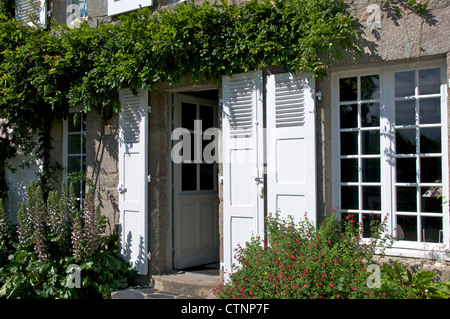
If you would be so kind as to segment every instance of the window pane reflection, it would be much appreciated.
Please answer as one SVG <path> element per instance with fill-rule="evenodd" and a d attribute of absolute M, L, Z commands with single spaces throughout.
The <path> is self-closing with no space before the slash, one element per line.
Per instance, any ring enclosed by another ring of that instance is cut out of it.
<path fill-rule="evenodd" d="M 420 131 L 420 153 L 424 154 L 427 153 L 441 153 L 441 128 L 437 127 L 438 128 L 421 128 Z"/>
<path fill-rule="evenodd" d="M 415 216 L 410 216 L 400 215 L 398 216 L 397 217 L 397 226 L 396 224 L 397 232 L 397 238 L 400 240 L 417 241 L 417 217 Z"/>
<path fill-rule="evenodd" d="M 342 209 L 358 209 L 358 186 L 342 186 L 341 189 L 341 203 Z"/>
<path fill-rule="evenodd" d="M 397 187 L 397 211 L 410 212 L 416 212 L 417 210 L 417 204 L 416 187 Z"/>
<path fill-rule="evenodd" d="M 357 105 L 344 105 L 340 106 L 340 127 L 343 128 L 354 128 L 358 127 L 358 109 Z"/>
<path fill-rule="evenodd" d="M 407 71 L 403 72 L 399 72 L 395 73 L 395 97 L 402 97 L 411 96 L 415 95 L 415 71 Z"/>
<path fill-rule="evenodd" d="M 356 101 L 357 99 L 357 77 L 350 77 L 352 78 L 348 78 L 340 79 L 339 84 L 340 101 Z"/>
<path fill-rule="evenodd" d="M 440 68 L 434 68 L 432 69 L 427 69 L 419 70 L 419 93 L 420 95 L 431 94 L 439 94 L 440 92 Z"/>
<path fill-rule="evenodd" d="M 378 103 L 368 103 L 366 104 L 362 104 L 361 107 L 362 126 L 365 127 L 375 127 L 380 126 L 380 104 Z"/>
<path fill-rule="evenodd" d="M 378 99 L 380 98 L 379 75 L 371 75 L 369 76 L 362 76 L 361 79 L 361 99 L 363 100 L 374 99 Z"/>
<path fill-rule="evenodd" d="M 416 122 L 415 118 L 416 118 L 415 106 L 416 104 L 415 100 L 408 100 L 404 101 L 399 101 L 395 102 L 395 124 L 398 125 L 414 125 Z"/>

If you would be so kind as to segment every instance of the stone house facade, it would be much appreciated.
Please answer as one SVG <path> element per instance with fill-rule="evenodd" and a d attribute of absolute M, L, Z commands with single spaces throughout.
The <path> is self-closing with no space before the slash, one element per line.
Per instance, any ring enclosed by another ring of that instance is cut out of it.
<path fill-rule="evenodd" d="M 329 78 L 295 78 L 274 67 L 224 79 L 218 84 L 203 82 L 193 86 L 187 77 L 175 86 L 160 82 L 153 91 L 141 90 L 137 104 L 145 107 L 143 117 L 138 119 L 130 112 L 136 126 L 143 124 L 139 142 L 144 147 L 136 162 L 125 162 L 131 150 L 123 147 L 124 129 L 129 123 L 124 113 L 127 105 L 133 105 L 133 97 L 125 91 L 120 94 L 125 110 L 104 123 L 96 112 L 88 113 L 78 128 L 66 121 L 55 122 L 53 126 L 53 160 L 63 165 L 61 180 L 65 180 L 69 171 L 84 170 L 96 187 L 96 201 L 109 221 L 108 232 L 121 231 L 123 243 L 129 235 L 134 239 L 126 256 L 137 264 L 141 274 L 158 274 L 207 263 L 216 263 L 226 272 L 232 263 L 232 248 L 253 234 L 263 234 L 263 216 L 286 207 L 302 207 L 295 214 L 300 218 L 306 210 L 309 218 L 318 223 L 334 211 L 343 217 L 353 214 L 361 221 L 372 213 L 389 218 L 389 230 L 401 240 L 389 252 L 391 256 L 450 260 L 450 237 L 448 197 L 449 192 L 448 89 L 450 74 L 450 1 L 429 1 L 429 13 L 424 20 L 409 12 L 398 20 L 386 8 L 384 0 L 348 0 L 349 11 L 358 19 L 362 32 L 358 40 L 362 55 L 347 54 L 343 60 L 329 67 Z M 265 122 L 262 117 L 253 119 L 257 124 L 252 134 L 262 138 L 250 142 L 254 153 L 240 154 L 252 158 L 267 157 L 266 166 L 247 162 L 234 165 L 226 158 L 240 149 L 229 136 L 239 136 L 240 132 L 232 130 L 235 119 L 225 115 L 232 113 L 234 87 L 241 83 L 254 85 L 249 92 L 253 101 L 250 107 L 259 107 L 268 116 L 278 110 L 269 105 L 277 105 L 275 90 L 285 82 L 304 90 L 303 131 L 293 131 L 284 137 L 257 130 L 282 127 L 267 117 L 266 128 L 258 125 Z M 219 129 L 217 139 L 218 163 L 199 162 L 187 164 L 174 163 L 172 153 L 178 139 L 174 139 L 174 130 L 184 126 L 191 133 L 197 127 L 188 127 L 193 119 L 200 119 Z M 114 22 L 118 13 L 136 9 L 134 0 L 129 7 L 111 9 L 115 5 L 113 0 L 54 0 L 47 4 L 47 9 L 59 23 L 70 23 L 68 5 L 81 6 L 93 27 L 100 23 Z M 132 191 L 140 205 L 140 215 L 133 215 L 127 220 L 125 195 Z M 178 1 L 141 1 L 152 8 L 176 6 Z M 283 179 L 289 184 L 297 184 L 293 193 L 284 193 Z M 72 149 L 72 143 L 86 143 L 81 149 Z M 436 197 L 435 191 L 442 192 L 443 198 Z M 241 200 L 245 211 L 238 207 Z"/>

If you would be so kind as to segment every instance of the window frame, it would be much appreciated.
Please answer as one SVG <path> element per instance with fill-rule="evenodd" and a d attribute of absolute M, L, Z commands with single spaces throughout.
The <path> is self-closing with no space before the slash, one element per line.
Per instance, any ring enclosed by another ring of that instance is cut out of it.
<path fill-rule="evenodd" d="M 396 159 L 395 142 L 395 99 L 394 84 L 396 72 L 411 70 L 417 71 L 421 69 L 434 68 L 440 67 L 441 129 L 441 157 L 443 162 L 442 167 L 442 188 L 443 200 L 442 217 L 443 243 L 448 249 L 449 245 L 449 206 L 447 202 L 449 197 L 448 138 L 448 115 L 447 86 L 446 82 L 447 72 L 445 61 L 431 61 L 411 64 L 388 65 L 368 68 L 333 72 L 331 76 L 331 120 L 332 176 L 332 200 L 333 206 L 339 219 L 341 215 L 340 204 L 341 189 L 340 172 L 341 159 L 340 146 L 340 121 L 339 78 L 358 77 L 368 75 L 379 74 L 380 84 L 380 150 L 381 160 L 380 164 L 381 192 L 381 218 L 388 218 L 387 231 L 395 236 L 395 228 L 394 223 L 396 219 L 396 194 L 395 190 L 396 184 L 396 168 L 387 162 Z M 430 242 L 419 241 L 419 234 L 416 241 L 396 241 L 392 247 L 388 250 L 389 254 L 413 257 L 424 257 L 425 253 L 437 249 L 439 244 Z M 415 98 L 417 99 L 417 89 L 418 85 L 416 82 L 416 91 Z M 422 216 L 423 212 L 418 212 L 418 216 Z M 419 189 L 421 183 L 417 182 Z M 387 154 L 384 150 L 390 150 Z M 361 180 L 357 183 L 361 186 Z"/>
<path fill-rule="evenodd" d="M 69 126 L 68 122 L 69 120 L 69 116 L 63 120 L 63 127 L 62 150 L 62 169 L 63 167 L 62 175 L 62 179 L 68 189 L 69 185 L 68 182 L 70 178 L 68 177 L 69 173 L 68 161 L 69 153 L 68 149 L 69 145 Z M 84 131 L 70 132 L 75 134 L 79 133 L 84 134 L 84 139 L 81 140 L 85 143 L 86 148 L 86 138 L 87 126 Z M 81 205 L 80 208 L 84 207 L 83 206 L 83 200 L 85 199 L 78 195 L 81 194 L 75 194 L 75 198 L 80 201 Z M 77 113 L 81 109 L 69 109 L 69 114 Z M 76 154 L 81 157 L 84 156 L 86 161 L 87 155 L 87 150 L 86 149 L 84 153 Z M 82 114 L 86 122 L 86 113 L 82 113 Z M 85 167 L 85 174 L 87 170 L 87 167 Z M 83 192 L 86 193 L 86 190 Z"/>
<path fill-rule="evenodd" d="M 119 1 L 112 0 L 108 0 L 108 16 L 118 15 L 119 14 L 123 13 L 140 9 L 141 7 L 145 7 L 152 6 L 153 4 L 153 0 L 117 0 Z"/>

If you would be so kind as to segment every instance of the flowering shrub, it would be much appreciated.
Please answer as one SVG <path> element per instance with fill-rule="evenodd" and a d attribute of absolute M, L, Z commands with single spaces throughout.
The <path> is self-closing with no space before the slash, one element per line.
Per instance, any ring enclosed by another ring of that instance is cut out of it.
<path fill-rule="evenodd" d="M 229 275 L 230 280 L 214 289 L 217 298 L 266 298 L 313 299 L 386 298 L 422 298 L 424 289 L 419 290 L 411 285 L 402 285 L 401 279 L 393 284 L 391 279 L 385 277 L 376 286 L 373 279 L 374 273 L 368 271 L 368 266 L 377 267 L 373 259 L 375 253 L 382 254 L 384 249 L 392 243 L 392 238 L 384 234 L 385 222 L 374 220 L 371 226 L 377 230 L 372 232 L 376 237 L 369 240 L 361 238 L 362 227 L 348 215 L 345 223 L 339 223 L 333 215 L 327 218 L 320 227 L 316 228 L 306 219 L 296 225 L 291 218 L 283 219 L 271 217 L 267 218 L 267 241 L 255 237 L 243 247 L 238 247 L 235 252 L 238 265 L 234 265 L 235 271 Z"/>
<path fill-rule="evenodd" d="M 94 207 L 93 191 L 88 192 L 83 210 L 77 209 L 74 193 L 72 185 L 69 186 L 69 193 L 67 197 L 65 184 L 61 196 L 55 191 L 51 191 L 46 202 L 41 187 L 36 187 L 32 181 L 27 188 L 27 204 L 22 204 L 18 214 L 17 232 L 12 232 L 7 223 L 3 207 L 3 202 L 0 202 L 0 242 L 3 253 L 3 247 L 10 247 L 8 256 L 2 258 L 0 265 L 0 298 L 109 298 L 112 290 L 126 287 L 131 281 L 135 274 L 128 264 L 120 257 L 117 236 L 103 236 L 105 224 L 104 216 L 100 216 L 100 211 Z M 73 275 L 70 271 L 70 265 L 77 265 L 81 271 L 81 284 L 79 288 L 73 287 Z"/>

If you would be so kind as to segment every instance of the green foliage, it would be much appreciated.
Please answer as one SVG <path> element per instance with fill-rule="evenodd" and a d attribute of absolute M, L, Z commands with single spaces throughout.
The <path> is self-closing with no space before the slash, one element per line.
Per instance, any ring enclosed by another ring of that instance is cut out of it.
<path fill-rule="evenodd" d="M 3 15 L 7 16 L 11 18 L 14 17 L 15 13 L 15 0 L 0 0 L 0 14 L 5 14 Z"/>
<path fill-rule="evenodd" d="M 418 273 L 409 279 L 403 268 L 393 268 L 386 264 L 380 270 L 380 285 L 372 284 L 374 273 L 368 270 L 368 266 L 379 267 L 372 258 L 376 253 L 382 255 L 385 248 L 391 246 L 392 238 L 385 235 L 385 222 L 373 222 L 372 226 L 377 228 L 378 237 L 374 239 L 361 238 L 363 227 L 354 222 L 339 223 L 333 215 L 325 220 L 321 227 L 315 228 L 307 219 L 295 224 L 291 219 L 267 218 L 267 242 L 258 238 L 253 238 L 243 247 L 238 247 L 235 252 L 238 263 L 228 282 L 217 287 L 214 292 L 218 298 L 234 298 L 245 299 L 249 298 L 304 299 L 366 299 L 383 298 L 390 299 L 431 297 L 431 288 L 437 289 L 437 284 L 431 283 L 434 274 L 423 272 Z M 429 288 L 429 295 L 424 293 Z"/>
<path fill-rule="evenodd" d="M 384 264 L 381 268 L 382 277 L 381 278 L 381 289 L 386 292 L 391 292 L 398 293 L 406 289 L 411 292 L 411 296 L 407 295 L 406 297 L 417 297 L 429 299 L 446 299 L 450 298 L 450 282 L 437 282 L 434 277 L 437 273 L 425 270 L 420 270 L 412 274 L 405 266 L 398 262 L 391 264 Z"/>
<path fill-rule="evenodd" d="M 2 257 L 0 265 L 0 298 L 109 298 L 112 290 L 126 287 L 136 276 L 135 271 L 120 257 L 117 236 L 104 236 L 105 221 L 99 210 L 94 208 L 92 191 L 88 192 L 83 210 L 79 212 L 71 183 L 68 192 L 63 184 L 63 195 L 53 191 L 44 202 L 42 188 L 31 182 L 27 189 L 27 204 L 22 203 L 18 216 L 17 234 L 12 233 L 4 224 L 4 211 L 0 205 L 0 240 Z M 70 265 L 78 265 L 80 270 L 81 288 L 72 288 L 73 275 L 70 271 Z M 8 250 L 2 250 L 5 242 Z"/>

